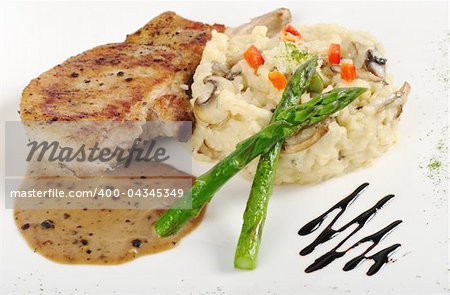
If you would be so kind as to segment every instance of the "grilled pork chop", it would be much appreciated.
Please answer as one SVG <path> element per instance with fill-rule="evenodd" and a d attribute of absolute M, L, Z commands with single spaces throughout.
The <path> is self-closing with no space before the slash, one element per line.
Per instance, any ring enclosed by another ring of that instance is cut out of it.
<path fill-rule="evenodd" d="M 20 107 L 22 121 L 64 121 L 85 120 L 102 121 L 106 120 L 123 121 L 144 121 L 153 119 L 179 121 L 188 121 L 192 119 L 188 97 L 180 85 L 187 84 L 200 60 L 203 47 L 211 36 L 211 30 L 224 31 L 224 25 L 209 25 L 184 19 L 172 12 L 166 12 L 153 19 L 143 28 L 128 36 L 125 42 L 99 46 L 71 58 L 34 79 L 24 90 Z"/>

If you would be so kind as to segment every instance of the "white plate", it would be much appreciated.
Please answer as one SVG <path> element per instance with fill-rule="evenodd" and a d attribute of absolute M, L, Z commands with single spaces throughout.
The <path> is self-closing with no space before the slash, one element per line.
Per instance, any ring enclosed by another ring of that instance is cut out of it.
<path fill-rule="evenodd" d="M 406 79 L 413 86 L 410 98 L 402 116 L 399 143 L 371 166 L 315 186 L 285 186 L 276 188 L 271 201 L 257 268 L 252 272 L 233 270 L 233 257 L 250 183 L 236 176 L 215 197 L 201 226 L 174 249 L 157 255 L 147 256 L 119 266 L 75 266 L 56 264 L 32 252 L 14 226 L 11 210 L 0 209 L 1 245 L 1 294 L 158 294 L 162 293 L 203 294 L 312 294 L 370 293 L 381 294 L 440 294 L 445 292 L 447 285 L 447 179 L 437 180 L 445 174 L 443 170 L 429 174 L 427 165 L 434 156 L 447 161 L 446 150 L 437 150 L 437 142 L 447 139 L 448 79 L 447 49 L 449 38 L 447 34 L 448 6 L 446 2 L 233 2 L 125 2 L 2 2 L 0 19 L 1 25 L 1 101 L 4 120 L 18 120 L 17 112 L 21 91 L 30 79 L 75 54 L 100 44 L 119 41 L 162 11 L 173 10 L 190 19 L 236 25 L 246 21 L 251 17 L 281 6 L 291 8 L 295 23 L 333 22 L 355 29 L 369 31 L 385 44 L 390 68 L 399 86 Z M 405 222 L 383 241 L 379 248 L 398 242 L 403 245 L 392 257 L 396 263 L 390 263 L 373 277 L 366 277 L 367 263 L 350 272 L 341 271 L 345 259 L 338 260 L 325 269 L 311 274 L 304 273 L 305 267 L 337 241 L 322 246 L 312 255 L 301 257 L 297 253 L 316 236 L 299 237 L 296 232 L 302 225 L 325 210 L 364 181 L 371 182 L 369 189 L 353 204 L 342 222 L 355 216 L 389 193 L 396 193 L 396 198 L 380 212 L 355 239 L 362 237 L 399 218 Z M 194 171 L 198 174 L 209 166 L 196 164 Z"/>

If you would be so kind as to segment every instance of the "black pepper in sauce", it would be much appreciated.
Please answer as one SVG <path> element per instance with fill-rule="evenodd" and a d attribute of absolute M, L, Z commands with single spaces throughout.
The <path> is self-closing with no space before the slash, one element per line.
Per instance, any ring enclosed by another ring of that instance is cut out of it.
<path fill-rule="evenodd" d="M 106 264 L 111 265 L 123 263 L 137 258 L 173 248 L 175 245 L 173 241 L 178 242 L 195 228 L 201 221 L 205 211 L 203 209 L 199 216 L 190 222 L 178 233 L 170 239 L 160 238 L 154 230 L 152 224 L 165 211 L 161 209 L 135 209 L 131 210 L 115 209 L 99 209 L 89 208 L 88 210 L 67 208 L 63 209 L 20 209 L 20 203 L 15 202 L 16 209 L 14 213 L 16 225 L 27 242 L 34 251 L 54 261 L 71 264 Z M 149 163 L 141 163 L 133 164 L 134 175 L 147 175 L 156 169 L 163 175 L 178 175 L 192 179 L 191 176 L 164 164 L 155 164 L 149 171 Z M 42 222 L 47 220 L 49 226 L 54 225 L 54 229 L 43 229 Z M 131 242 L 136 239 L 140 240 L 142 245 L 138 248 L 134 247 Z M 124 190 L 129 187 L 114 184 L 114 187 Z M 20 229 L 26 222 L 31 226 L 26 230 Z M 103 182 L 95 187 L 104 187 L 109 183 Z M 183 189 L 188 189 L 189 181 Z M 110 199 L 104 199 L 109 205 Z M 24 189 L 29 189 L 24 183 Z M 102 202 L 100 197 L 97 202 Z M 130 223 L 125 223 L 127 219 Z M 67 189 L 73 189 L 68 186 Z"/>
<path fill-rule="evenodd" d="M 133 239 L 131 243 L 133 247 L 140 248 L 142 245 L 142 241 L 138 239 Z"/>
<path fill-rule="evenodd" d="M 51 220 L 45 220 L 41 222 L 41 227 L 45 229 L 50 229 L 55 227 L 54 222 Z"/>

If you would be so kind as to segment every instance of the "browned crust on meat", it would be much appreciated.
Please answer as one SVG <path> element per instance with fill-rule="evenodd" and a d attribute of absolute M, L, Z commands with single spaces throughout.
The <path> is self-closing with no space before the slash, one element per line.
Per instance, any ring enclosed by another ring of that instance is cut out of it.
<path fill-rule="evenodd" d="M 225 26 L 218 24 L 210 25 L 189 20 L 182 17 L 173 12 L 169 11 L 162 14 L 148 23 L 142 28 L 132 34 L 127 36 L 126 42 L 150 45 L 160 45 L 168 47 L 181 52 L 187 61 L 188 72 L 193 73 L 200 62 L 201 56 L 205 45 L 211 38 L 211 31 L 214 30 L 221 32 L 225 32 Z"/>
<path fill-rule="evenodd" d="M 189 101 L 182 97 L 178 95 L 173 95 L 167 94 L 169 95 L 164 95 L 159 97 L 155 99 L 153 106 L 157 109 L 162 110 L 158 113 L 163 117 L 167 117 L 172 116 L 179 118 L 187 118 L 186 122 L 187 121 L 192 121 L 193 119 L 192 113 L 189 111 L 190 105 Z"/>
<path fill-rule="evenodd" d="M 48 71 L 32 81 L 24 90 L 21 103 L 21 118 L 26 121 L 68 121 L 85 119 L 92 120 L 146 120 L 146 113 L 141 111 L 149 102 L 153 91 L 173 82 L 176 74 L 181 68 L 181 57 L 164 47 L 160 47 L 123 43 L 100 46 L 87 51 L 70 59 Z"/>
<path fill-rule="evenodd" d="M 82 120 L 105 121 L 143 121 L 151 119 L 182 121 L 193 119 L 188 97 L 180 87 L 181 84 L 188 84 L 191 77 L 200 61 L 204 46 L 211 37 L 211 30 L 224 31 L 224 26 L 203 24 L 185 19 L 172 12 L 166 12 L 155 18 L 135 33 L 127 37 L 126 42 L 99 46 L 71 58 L 34 79 L 23 91 L 20 107 L 21 118 L 25 121 L 67 121 Z"/>

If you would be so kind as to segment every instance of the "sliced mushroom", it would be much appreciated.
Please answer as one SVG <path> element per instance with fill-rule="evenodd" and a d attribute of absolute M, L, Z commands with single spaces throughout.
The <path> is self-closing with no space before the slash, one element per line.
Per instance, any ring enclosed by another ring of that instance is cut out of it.
<path fill-rule="evenodd" d="M 268 13 L 252 19 L 249 23 L 247 23 L 235 28 L 227 28 L 226 33 L 227 35 L 232 36 L 247 34 L 250 34 L 256 26 L 266 26 L 268 29 L 267 36 L 272 37 L 278 34 L 287 24 L 291 22 L 291 14 L 289 10 L 285 8 L 279 8 L 279 9 L 272 11 Z"/>
<path fill-rule="evenodd" d="M 219 109 L 217 96 L 219 95 L 220 91 L 219 86 L 219 82 L 217 81 L 217 77 L 212 76 L 208 76 L 204 78 L 203 82 L 205 86 L 209 84 L 210 90 L 204 97 L 199 97 L 195 99 L 193 109 L 194 114 L 196 119 L 210 125 L 217 125 L 222 124 L 229 120 L 230 116 L 229 111 L 224 111 Z"/>
<path fill-rule="evenodd" d="M 400 89 L 396 91 L 389 97 L 385 100 L 379 104 L 377 113 L 378 112 L 379 112 L 392 104 L 397 101 L 400 103 L 396 104 L 397 108 L 397 112 L 395 116 L 394 117 L 395 119 L 399 117 L 403 111 L 403 107 L 406 103 L 411 88 L 409 83 L 405 82 Z"/>
<path fill-rule="evenodd" d="M 334 77 L 336 73 L 330 68 L 330 64 L 328 62 L 324 61 L 324 62 L 321 66 L 321 74 L 324 79 L 325 83 L 325 85 L 328 85 L 331 81 L 333 77 Z"/>
<path fill-rule="evenodd" d="M 403 111 L 403 105 L 399 105 L 397 111 L 396 115 L 394 117 L 395 119 L 399 118 Z"/>
<path fill-rule="evenodd" d="M 389 97 L 382 102 L 379 107 L 381 109 L 388 106 L 394 102 L 395 101 L 400 101 L 400 105 L 404 105 L 406 102 L 411 88 L 409 83 L 408 82 L 404 82 L 400 89 L 396 91 Z"/>
<path fill-rule="evenodd" d="M 355 60 L 359 58 L 357 57 L 360 57 L 360 47 L 361 47 L 360 43 L 357 43 L 353 41 L 351 41 L 349 46 L 348 47 L 346 56 L 351 59 Z"/>
<path fill-rule="evenodd" d="M 231 81 L 235 79 L 234 78 L 242 73 L 241 66 L 238 64 L 234 64 L 234 66 L 230 66 L 230 68 L 226 65 L 213 61 L 211 67 L 212 71 L 212 76 L 224 77 L 226 79 Z"/>
<path fill-rule="evenodd" d="M 210 84 L 211 91 L 208 91 L 207 95 L 202 95 L 202 97 L 197 97 L 196 102 L 201 105 L 207 104 L 219 94 L 219 83 L 215 77 L 211 75 L 207 76 L 203 79 L 203 84 L 205 85 Z"/>
<path fill-rule="evenodd" d="M 241 64 L 235 64 L 230 70 L 225 77 L 226 79 L 231 81 L 235 79 L 237 76 L 242 74 Z"/>
<path fill-rule="evenodd" d="M 376 51 L 372 49 L 368 49 L 366 53 L 366 58 L 364 64 L 367 70 L 374 75 L 384 80 L 386 75 L 386 68 L 385 70 L 387 59 L 380 56 Z"/>
<path fill-rule="evenodd" d="M 213 61 L 212 64 L 212 75 L 215 76 L 225 77 L 229 72 L 229 70 L 227 66 L 216 61 Z"/>
<path fill-rule="evenodd" d="M 332 72 L 336 74 L 336 73 L 340 73 L 341 71 L 340 65 L 330 65 L 330 67 L 329 67 Z"/>
<path fill-rule="evenodd" d="M 289 154 L 299 152 L 305 150 L 313 145 L 317 142 L 328 132 L 329 128 L 329 122 L 325 122 L 319 123 L 311 127 L 304 129 L 294 136 L 288 139 L 284 145 L 283 149 L 283 153 Z"/>
<path fill-rule="evenodd" d="M 347 46 L 347 43 L 348 42 L 344 42 L 346 45 L 342 46 L 347 49 L 344 53 L 344 56 L 349 59 L 351 59 L 356 68 L 358 69 L 363 67 L 365 62 L 367 58 L 367 51 L 369 48 L 364 44 L 360 43 L 356 41 L 350 41 Z"/>
<path fill-rule="evenodd" d="M 204 155 L 211 159 L 218 159 L 220 155 L 220 152 L 215 150 L 209 146 L 206 140 L 207 139 L 204 139 L 202 144 L 198 150 L 199 153 Z"/>

